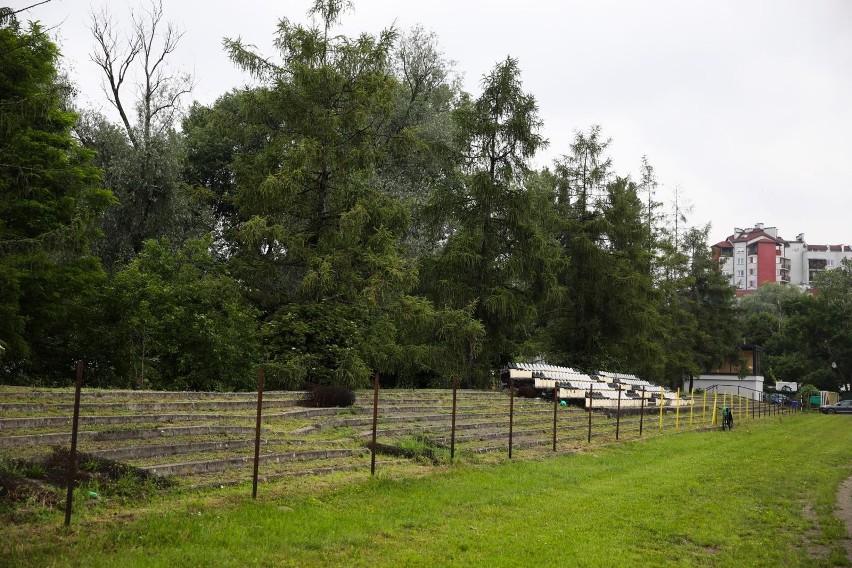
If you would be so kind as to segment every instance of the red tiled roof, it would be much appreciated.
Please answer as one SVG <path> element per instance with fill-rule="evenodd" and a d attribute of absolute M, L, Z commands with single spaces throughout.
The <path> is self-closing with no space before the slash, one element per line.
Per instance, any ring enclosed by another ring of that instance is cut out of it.
<path fill-rule="evenodd" d="M 728 241 L 733 243 L 742 242 L 747 242 L 757 240 L 769 240 L 773 242 L 784 242 L 784 239 L 779 238 L 777 239 L 762 230 L 752 229 L 747 232 L 741 233 L 739 237 L 732 235 L 728 237 Z"/>

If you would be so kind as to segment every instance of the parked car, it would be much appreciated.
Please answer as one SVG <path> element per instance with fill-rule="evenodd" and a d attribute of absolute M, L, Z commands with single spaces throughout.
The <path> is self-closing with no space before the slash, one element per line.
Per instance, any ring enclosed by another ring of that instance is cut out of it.
<path fill-rule="evenodd" d="M 848 413 L 852 413 L 852 399 L 847 400 L 842 400 L 837 403 L 829 405 L 824 405 L 820 406 L 819 411 L 825 414 Z"/>

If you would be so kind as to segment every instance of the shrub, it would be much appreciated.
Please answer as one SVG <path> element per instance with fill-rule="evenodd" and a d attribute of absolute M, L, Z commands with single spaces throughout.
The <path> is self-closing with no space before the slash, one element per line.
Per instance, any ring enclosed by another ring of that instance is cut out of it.
<path fill-rule="evenodd" d="M 355 393 L 349 389 L 344 387 L 321 385 L 312 385 L 308 391 L 308 395 L 304 401 L 305 406 L 326 408 L 335 407 L 345 407 L 352 406 L 355 401 Z"/>
<path fill-rule="evenodd" d="M 534 386 L 528 385 L 524 385 L 517 388 L 517 396 L 525 398 L 538 398 L 540 395 L 538 390 Z"/>

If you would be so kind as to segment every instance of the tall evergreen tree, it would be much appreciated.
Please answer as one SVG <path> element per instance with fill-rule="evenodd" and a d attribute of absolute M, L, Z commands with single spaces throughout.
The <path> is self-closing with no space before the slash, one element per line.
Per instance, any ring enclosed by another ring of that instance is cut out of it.
<path fill-rule="evenodd" d="M 602 140 L 600 127 L 594 126 L 588 134 L 577 131 L 569 153 L 555 163 L 552 195 L 556 215 L 552 228 L 561 248 L 560 253 L 563 260 L 558 277 L 566 292 L 565 300 L 554 314 L 550 326 L 553 350 L 562 363 L 589 369 L 610 368 L 620 364 L 612 360 L 611 343 L 606 337 L 607 303 L 608 299 L 601 287 L 608 283 L 611 267 L 607 252 L 607 221 L 603 213 L 606 200 L 607 185 L 612 176 L 610 159 L 605 153 L 610 143 L 610 139 Z"/>
<path fill-rule="evenodd" d="M 444 211 L 448 233 L 443 248 L 427 265 L 426 285 L 437 304 L 458 308 L 471 306 L 475 317 L 484 324 L 487 340 L 481 356 L 473 358 L 476 382 L 486 382 L 492 371 L 519 354 L 534 328 L 541 302 L 555 291 L 554 267 L 556 252 L 541 224 L 546 197 L 524 185 L 530 173 L 528 162 L 546 143 L 539 132 L 541 124 L 535 99 L 523 91 L 517 61 L 508 57 L 483 78 L 483 93 L 475 100 L 465 99 L 456 113 L 459 147 L 464 156 L 461 183 L 438 189 L 433 198 L 433 207 Z"/>
<path fill-rule="evenodd" d="M 91 165 L 92 154 L 79 146 L 70 133 L 76 115 L 63 109 L 64 86 L 57 78 L 58 50 L 38 24 L 31 24 L 25 31 L 11 15 L 0 26 L 0 209 L 0 345 L 5 346 L 5 356 L 0 362 L 3 380 L 54 380 L 58 377 L 66 378 L 75 358 L 85 356 L 87 307 L 104 275 L 98 260 L 89 254 L 89 243 L 94 234 L 94 220 L 112 201 L 111 193 L 98 188 L 99 171 Z"/>
<path fill-rule="evenodd" d="M 603 329 L 610 357 L 620 368 L 644 377 L 658 377 L 660 373 L 660 362 L 665 356 L 658 336 L 660 295 L 655 286 L 650 268 L 654 251 L 647 251 L 647 228 L 641 223 L 645 207 L 638 194 L 638 187 L 627 178 L 617 178 L 607 186 L 607 200 L 602 212 L 606 225 L 607 277 L 599 283 L 599 293 L 605 296 L 605 315 Z"/>
<path fill-rule="evenodd" d="M 284 19 L 279 24 L 276 42 L 283 62 L 278 65 L 246 48 L 239 40 L 225 40 L 231 59 L 264 83 L 241 100 L 249 123 L 266 129 L 267 143 L 256 152 L 240 152 L 234 157 L 236 226 L 233 259 L 238 274 L 261 309 L 270 366 L 281 385 L 298 386 L 303 380 L 362 385 L 374 371 L 406 375 L 416 372 L 441 349 L 438 337 L 427 332 L 428 327 L 441 334 L 440 320 L 455 324 L 462 336 L 478 344 L 479 329 L 460 309 L 439 319 L 431 308 L 407 294 L 417 283 L 417 270 L 399 244 L 408 227 L 408 213 L 403 204 L 375 186 L 375 174 L 397 139 L 388 135 L 388 123 L 393 114 L 397 84 L 390 72 L 390 57 L 396 33 L 389 29 L 376 36 L 364 34 L 352 39 L 331 32 L 348 5 L 342 1 L 316 1 L 310 13 L 316 23 L 308 28 Z M 428 335 L 433 350 L 418 342 Z"/>
<path fill-rule="evenodd" d="M 735 292 L 716 262 L 712 258 L 710 249 L 707 244 L 710 226 L 693 227 L 686 231 L 683 242 L 689 258 L 689 285 L 683 293 L 687 297 L 690 311 L 694 314 L 697 324 L 697 330 L 693 343 L 694 358 L 700 372 L 706 372 L 715 368 L 726 359 L 734 360 L 738 357 L 741 340 L 735 309 Z"/>

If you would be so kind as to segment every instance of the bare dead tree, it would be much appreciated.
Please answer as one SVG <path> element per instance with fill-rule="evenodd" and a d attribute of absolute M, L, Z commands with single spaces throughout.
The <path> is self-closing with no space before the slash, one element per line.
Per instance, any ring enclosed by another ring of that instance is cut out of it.
<path fill-rule="evenodd" d="M 162 0 L 144 0 L 145 4 L 130 11 L 129 22 L 119 22 L 105 9 L 91 13 L 90 30 L 95 41 L 95 49 L 90 58 L 103 72 L 103 91 L 112 106 L 117 109 L 127 139 L 116 145 L 107 130 L 100 131 L 113 153 L 102 153 L 111 162 L 102 164 L 106 179 L 119 202 L 102 219 L 102 229 L 108 237 L 101 241 L 102 258 L 113 264 L 124 262 L 140 252 L 146 240 L 166 235 L 181 235 L 198 229 L 188 221 L 194 214 L 188 213 L 191 206 L 179 190 L 179 171 L 175 133 L 183 96 L 191 92 L 193 82 L 191 76 L 170 66 L 183 34 L 175 25 L 165 20 Z"/>
<path fill-rule="evenodd" d="M 171 127 L 179 110 L 181 97 L 191 92 L 193 85 L 191 75 L 175 72 L 168 67 L 168 60 L 175 51 L 183 34 L 174 24 L 165 22 L 162 1 L 152 2 L 150 8 L 142 9 L 142 13 L 131 11 L 131 30 L 123 38 L 114 19 L 105 7 L 100 13 L 92 12 L 90 30 L 97 44 L 96 50 L 91 56 L 92 61 L 102 69 L 105 77 L 104 92 L 110 103 L 117 109 L 128 136 L 134 147 L 147 147 L 153 133 Z M 137 116 L 136 127 L 131 123 L 125 101 L 123 88 L 128 80 L 135 80 L 137 88 L 136 111 Z"/>
<path fill-rule="evenodd" d="M 104 93 L 109 101 L 118 111 L 130 139 L 134 146 L 138 147 L 139 143 L 129 120 L 121 98 L 121 89 L 133 62 L 141 49 L 139 38 L 128 38 L 126 42 L 120 42 L 115 22 L 111 16 L 104 7 L 98 15 L 92 12 L 91 17 L 92 24 L 90 30 L 98 45 L 98 50 L 90 56 L 92 61 L 98 65 L 104 72 L 109 91 L 106 85 L 102 85 Z"/>

